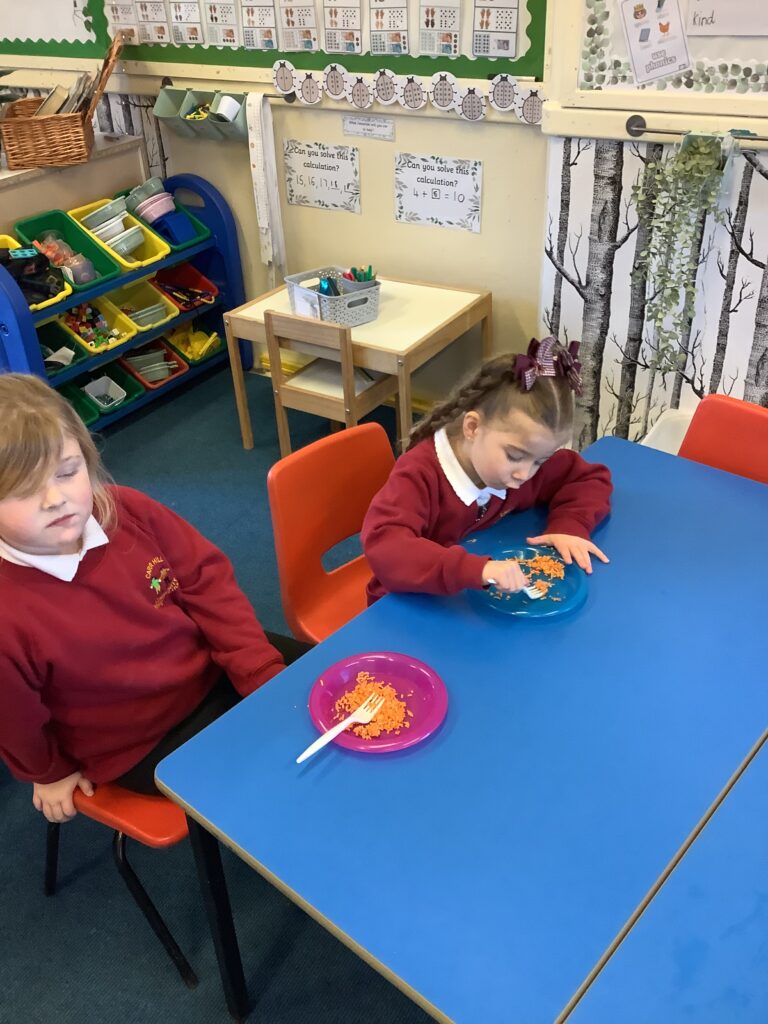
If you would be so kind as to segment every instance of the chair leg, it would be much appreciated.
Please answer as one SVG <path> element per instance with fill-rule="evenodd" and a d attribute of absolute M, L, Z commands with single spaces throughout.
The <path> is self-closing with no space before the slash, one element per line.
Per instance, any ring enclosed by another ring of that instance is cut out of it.
<path fill-rule="evenodd" d="M 275 389 L 275 406 L 276 422 L 281 458 L 291 454 L 291 443 L 287 415 L 284 407 L 277 391 Z"/>
<path fill-rule="evenodd" d="M 185 983 L 190 989 L 195 988 L 198 983 L 197 977 L 129 863 L 127 859 L 125 846 L 126 836 L 121 832 L 115 831 L 113 837 L 113 853 L 118 871 L 125 882 L 134 899 L 167 952 Z"/>
<path fill-rule="evenodd" d="M 44 895 L 49 896 L 54 895 L 56 890 L 58 858 L 60 831 L 60 823 L 48 822 L 46 838 L 46 852 L 44 882 Z"/>

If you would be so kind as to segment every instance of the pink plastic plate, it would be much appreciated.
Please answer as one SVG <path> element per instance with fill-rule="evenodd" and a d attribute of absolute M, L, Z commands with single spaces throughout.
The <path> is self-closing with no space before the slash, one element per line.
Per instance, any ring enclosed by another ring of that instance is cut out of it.
<path fill-rule="evenodd" d="M 409 710 L 413 712 L 410 727 L 401 729 L 400 734 L 385 731 L 380 737 L 364 739 L 347 730 L 333 742 L 348 749 L 365 753 L 385 753 L 403 749 L 415 745 L 433 733 L 445 718 L 448 702 L 447 691 L 441 678 L 427 665 L 407 655 L 388 652 L 355 655 L 342 660 L 329 667 L 316 681 L 310 693 L 309 710 L 311 718 L 318 730 L 325 732 L 338 722 L 334 709 L 336 700 L 355 686 L 357 674 L 362 671 L 370 673 L 378 681 L 392 685 L 405 700 Z"/>

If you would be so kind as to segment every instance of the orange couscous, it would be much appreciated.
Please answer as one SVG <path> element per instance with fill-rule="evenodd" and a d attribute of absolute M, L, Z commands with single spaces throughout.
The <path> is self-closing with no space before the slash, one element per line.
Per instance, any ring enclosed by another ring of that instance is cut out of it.
<path fill-rule="evenodd" d="M 349 715 L 373 694 L 384 699 L 384 703 L 372 721 L 367 724 L 359 724 L 352 727 L 351 731 L 359 737 L 365 739 L 373 739 L 388 731 L 398 735 L 403 728 L 410 728 L 413 712 L 408 709 L 403 694 L 398 694 L 393 686 L 376 680 L 372 674 L 362 671 L 357 674 L 355 687 L 337 699 L 334 706 L 336 717 L 340 720 Z"/>

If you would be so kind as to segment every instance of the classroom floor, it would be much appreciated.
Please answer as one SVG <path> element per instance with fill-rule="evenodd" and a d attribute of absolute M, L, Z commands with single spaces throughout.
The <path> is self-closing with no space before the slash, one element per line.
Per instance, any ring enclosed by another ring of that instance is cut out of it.
<path fill-rule="evenodd" d="M 198 891 L 191 853 L 186 843 L 164 852 L 131 845 L 129 856 L 201 980 L 197 990 L 187 990 L 118 877 L 111 858 L 111 832 L 81 817 L 62 828 L 59 893 L 51 899 L 42 895 L 45 822 L 31 807 L 29 786 L 16 783 L 0 765 L 0 861 L 3 870 L 0 891 L 0 1024 L 79 1024 L 177 1022 L 203 1024 L 228 1021 L 214 955 Z M 278 456 L 270 382 L 250 376 L 248 382 L 257 446 L 251 453 L 242 450 L 228 372 L 220 372 L 116 428 L 104 439 L 106 465 L 119 482 L 141 488 L 184 515 L 232 557 L 240 581 L 266 627 L 284 631 L 264 484 L 267 469 Z M 428 1024 L 428 1016 L 226 849 L 224 859 L 250 994 L 256 1001 L 248 1021 L 264 1024 Z M 325 431 L 322 421 L 299 415 L 291 422 L 296 444 L 305 443 Z M 382 414 L 388 426 L 395 422 L 387 409 Z"/>

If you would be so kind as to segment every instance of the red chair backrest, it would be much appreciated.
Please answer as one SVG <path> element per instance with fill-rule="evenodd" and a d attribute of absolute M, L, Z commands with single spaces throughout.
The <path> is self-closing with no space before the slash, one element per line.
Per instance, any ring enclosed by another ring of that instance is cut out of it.
<path fill-rule="evenodd" d="M 768 484 L 768 409 L 745 401 L 722 395 L 710 395 L 703 399 L 696 410 L 679 451 L 680 456 Z"/>
<path fill-rule="evenodd" d="M 294 452 L 278 461 L 269 472 L 267 482 L 283 607 L 287 622 L 296 636 L 302 633 L 298 622 L 303 610 L 332 591 L 333 581 L 322 565 L 322 557 L 337 544 L 359 533 L 364 517 L 372 498 L 385 483 L 394 463 L 394 455 L 385 430 L 378 423 L 368 423 L 336 432 Z"/>

